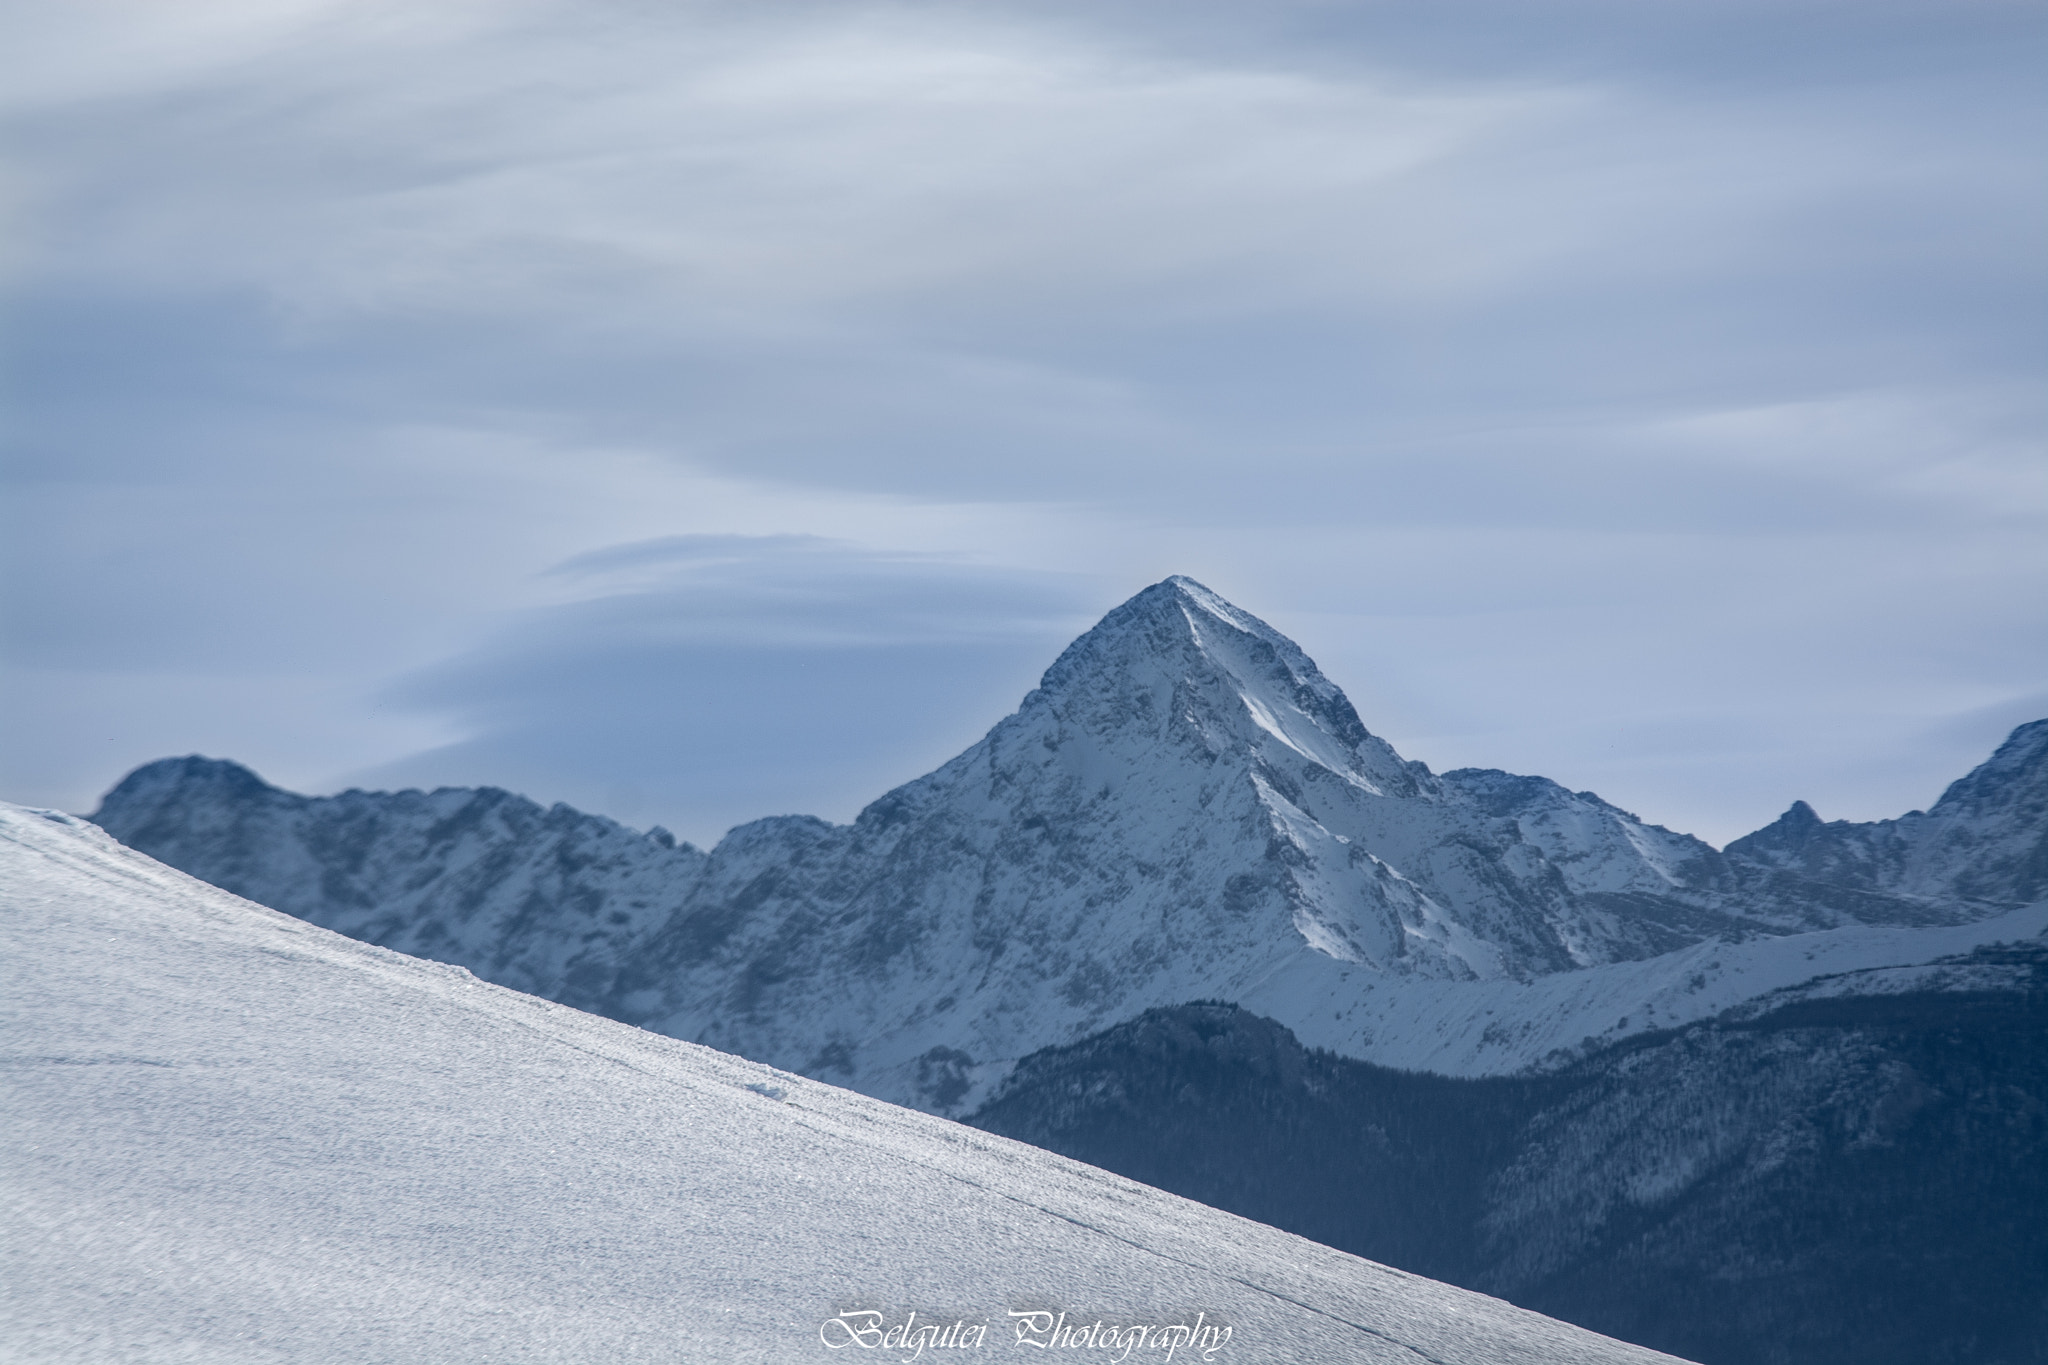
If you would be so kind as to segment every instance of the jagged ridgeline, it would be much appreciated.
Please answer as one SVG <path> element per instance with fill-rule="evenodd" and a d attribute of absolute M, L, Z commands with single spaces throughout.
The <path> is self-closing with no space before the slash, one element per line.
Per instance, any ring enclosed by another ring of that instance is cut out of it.
<path fill-rule="evenodd" d="M 1710 1022 L 1817 979 L 1947 998 L 1962 960 L 1985 945 L 2039 940 L 2048 912 L 2048 721 L 2027 725 L 1926 811 L 1872 824 L 1823 823 L 1806 805 L 1722 851 L 1544 779 L 1479 769 L 1436 774 L 1369 732 L 1340 690 L 1279 632 L 1188 579 L 1173 578 L 1138 593 L 1068 648 L 1016 711 L 955 760 L 875 801 L 848 826 L 789 816 L 740 825 L 709 851 L 494 789 L 294 796 L 229 762 L 176 758 L 131 773 L 92 817 L 123 842 L 226 889 L 360 939 L 465 966 L 485 979 L 934 1112 L 1022 1120 L 1019 1060 L 1196 1000 L 1227 1000 L 1333 1058 L 1426 1074 L 1415 1095 L 1461 1094 L 1451 1079 L 1511 1078 L 1524 1090 L 1628 1054 L 1614 1049 Z M 1549 1221 L 1472 1206 L 1510 1249 L 1467 1269 L 1501 1275 L 1552 1236 Z M 1824 1221 L 1815 1215 L 1781 1259 L 1819 1321 L 1845 1322 L 1851 1302 L 1799 1267 Z M 1728 1318 L 1712 1295 L 1674 1296 L 1644 1279 L 1633 1289 L 1699 1318 Z M 1664 1168 L 1681 1202 L 1718 1168 L 1705 1158 Z M 1674 1263 L 1710 1279 L 1724 1273 L 1702 1231 Z M 1518 1160 L 1538 1115 L 1517 1113 L 1492 1160 Z M 1643 1123 L 1665 1124 L 1691 1100 L 1660 1090 L 1642 1102 Z M 1245 1122 L 1269 1138 L 1294 1121 L 1244 1100 Z M 1681 1086 L 1682 1070 L 1628 1072 L 1631 1087 Z M 1597 1266 L 1596 1239 L 1574 1243 L 1558 1266 Z M 1486 1283 L 1519 1294 L 1577 1271 Z M 1376 1181 L 1370 1171 L 1333 1167 L 1332 1182 Z M 1788 1106 L 1808 1105 L 1806 1091 L 1764 1087 Z M 1626 1199 L 1597 1236 L 1622 1236 Z M 1729 1347 L 1713 1363 L 1774 1358 Z M 1955 1360 L 2005 1360 L 1962 1343 Z M 2021 1149 L 1989 1146 L 1987 1171 Z"/>

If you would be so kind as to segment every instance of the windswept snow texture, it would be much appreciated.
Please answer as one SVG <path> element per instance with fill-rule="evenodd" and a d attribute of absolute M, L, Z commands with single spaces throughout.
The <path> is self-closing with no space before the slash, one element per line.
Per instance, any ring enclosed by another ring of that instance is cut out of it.
<path fill-rule="evenodd" d="M 820 1342 L 821 1325 L 851 1310 L 989 1325 L 978 1359 L 1042 1359 L 1013 1336 L 1009 1311 L 1046 1309 L 1121 1326 L 1205 1321 L 1232 1329 L 1210 1361 L 1646 1362 L 1671 1359 L 1322 1247 L 1035 1149 L 479 982 L 466 972 L 383 951 L 241 900 L 152 862 L 72 817 L 0 806 L 0 1016 L 5 1022 L 0 1108 L 0 1357 L 41 1362 L 132 1360 L 231 1362 L 725 1362 L 847 1358 Z"/>
<path fill-rule="evenodd" d="M 1026 1053 L 1079 1039 L 1152 1007 L 1221 997 L 1283 1022 L 1305 1042 L 1385 1065 L 1474 1074 L 1519 1070 L 1600 1039 L 1700 1017 L 1838 962 L 1857 968 L 1964 952 L 2025 902 L 2023 879 L 1973 879 L 1962 865 L 1906 879 L 1832 881 L 1733 856 L 1544 779 L 1476 769 L 1434 775 L 1367 731 L 1344 696 L 1291 641 L 1191 580 L 1175 577 L 1139 593 L 1066 650 L 1016 712 L 942 769 L 881 797 L 847 827 L 791 816 L 738 827 L 709 854 L 493 790 L 294 797 L 229 763 L 172 759 L 131 773 L 92 817 L 126 843 L 218 885 L 357 938 L 467 966 L 487 979 L 930 1110 L 965 1113 Z M 2037 811 L 1987 799 L 1942 826 L 2003 848 L 2040 824 Z M 2028 751 L 2011 780 L 2040 786 L 2041 755 Z"/>

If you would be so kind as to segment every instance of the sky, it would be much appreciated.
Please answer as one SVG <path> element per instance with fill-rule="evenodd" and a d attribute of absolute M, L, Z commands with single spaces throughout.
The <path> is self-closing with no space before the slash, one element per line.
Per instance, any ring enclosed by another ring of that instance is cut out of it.
<path fill-rule="evenodd" d="M 135 764 L 190 751 L 237 759 L 289 789 L 493 784 L 707 842 L 742 819 L 799 811 L 839 820 L 978 739 L 1099 614 L 1169 573 L 1192 575 L 1295 638 L 1405 757 L 1542 774 L 1720 844 L 1806 798 L 1827 818 L 1878 819 L 1925 806 L 2019 723 L 2048 715 L 2047 5 L 1996 0 L 1562 0 L 870 3 L 866 0 L 180 0 L 2 2 L 4 469 L 0 469 L 0 798 L 82 812 Z"/>

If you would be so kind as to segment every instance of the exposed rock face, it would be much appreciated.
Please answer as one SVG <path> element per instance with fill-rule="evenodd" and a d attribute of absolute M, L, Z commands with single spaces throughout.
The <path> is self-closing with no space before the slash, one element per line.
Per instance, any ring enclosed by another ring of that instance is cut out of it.
<path fill-rule="evenodd" d="M 1472 769 L 1436 776 L 1367 731 L 1342 693 L 1280 633 L 1189 580 L 1175 577 L 1137 594 L 1065 651 L 1015 713 L 943 768 L 881 797 L 848 826 L 784 817 L 737 827 L 709 855 L 557 806 L 550 812 L 496 790 L 294 797 L 231 765 L 187 758 L 141 768 L 110 793 L 94 819 L 129 845 L 240 894 L 359 938 L 465 965 L 484 978 L 928 1109 L 970 1106 L 1026 1052 L 1080 1038 L 1148 1008 L 1200 998 L 1239 999 L 1323 1046 L 1396 1064 L 1476 1072 L 1524 1067 L 1567 1043 L 1648 1026 L 1645 1002 L 1698 1016 L 1733 1002 L 1694 985 L 1722 965 L 1681 954 L 1725 941 L 1873 925 L 1965 925 L 2013 908 L 2015 880 L 1824 881 L 1755 856 L 1731 856 L 1546 780 Z M 1531 990 L 1593 970 L 1598 989 Z M 2014 762 L 2039 783 L 2039 746 Z"/>

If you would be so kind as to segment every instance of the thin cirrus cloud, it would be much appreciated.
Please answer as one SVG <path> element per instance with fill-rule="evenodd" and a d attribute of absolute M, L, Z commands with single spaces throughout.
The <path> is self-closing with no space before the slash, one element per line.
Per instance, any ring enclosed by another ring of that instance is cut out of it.
<path fill-rule="evenodd" d="M 746 11 L 704 5 L 633 15 L 646 32 L 628 36 L 558 7 L 551 19 L 454 34 L 345 22 L 340 14 L 207 84 L 135 91 L 152 124 L 69 149 L 149 194 L 159 215 L 139 224 L 112 203 L 82 203 L 64 220 L 68 249 L 148 281 L 253 283 L 314 319 L 417 308 L 501 314 L 572 312 L 600 299 L 657 328 L 680 302 L 735 330 L 811 325 L 840 307 L 1007 303 L 1025 310 L 1111 292 L 1183 315 L 1230 307 L 1227 292 L 1178 293 L 1190 275 L 1263 275 L 1239 284 L 1255 307 L 1281 289 L 1326 295 L 1331 252 L 1356 267 L 1387 243 L 1370 237 L 1390 184 L 1488 131 L 1572 98 L 1565 93 L 1404 91 L 1267 69 L 1207 69 L 1113 53 L 995 12 L 910 23 L 880 7 Z M 1412 242 L 1395 268 L 1351 273 L 1343 290 L 1413 292 L 1422 260 Z M 1348 209 L 1340 241 L 1329 240 L 1330 211 Z"/>
<path fill-rule="evenodd" d="M 1715 838 L 1742 832 L 1804 794 L 1830 814 L 1877 816 L 1922 803 L 2038 697 L 2048 568 L 2037 309 L 2043 280 L 2038 5 L 2013 3 L 1392 4 L 448 3 L 109 3 L 18 7 L 5 92 L 21 224 L 6 264 L 15 418 L 8 450 L 8 704 L 38 721 L 5 738 L 13 795 L 80 807 L 128 762 L 203 746 L 315 789 L 364 774 L 498 783 L 705 832 L 775 808 L 844 813 L 999 716 L 1076 622 L 1169 572 L 1191 572 L 1298 635 L 1384 731 L 1422 759 L 1534 768 Z"/>

